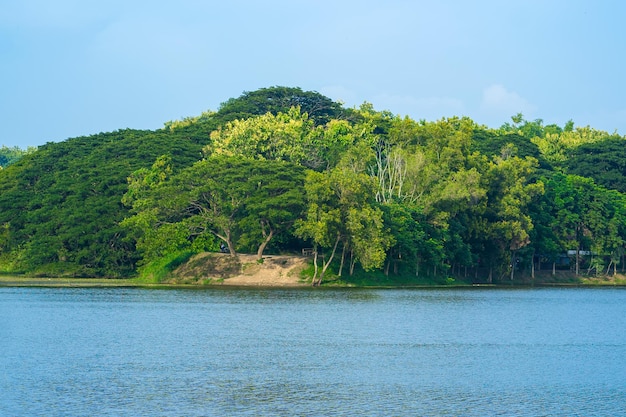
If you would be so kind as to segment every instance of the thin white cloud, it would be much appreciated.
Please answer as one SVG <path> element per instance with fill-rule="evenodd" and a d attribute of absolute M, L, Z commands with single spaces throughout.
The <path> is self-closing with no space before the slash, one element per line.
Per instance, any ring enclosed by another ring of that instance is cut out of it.
<path fill-rule="evenodd" d="M 374 96 L 372 102 L 376 108 L 382 110 L 388 110 L 394 113 L 402 113 L 403 116 L 408 115 L 416 119 L 424 119 L 431 120 L 438 119 L 442 117 L 461 116 L 465 111 L 465 105 L 461 99 L 450 97 L 415 97 L 407 95 L 397 95 L 385 93 Z"/>
<path fill-rule="evenodd" d="M 463 101 L 457 98 L 449 97 L 416 97 L 409 95 L 386 93 L 381 93 L 368 96 L 361 96 L 351 89 L 341 85 L 330 85 L 319 88 L 319 92 L 336 101 L 342 102 L 347 107 L 357 107 L 366 102 L 371 103 L 377 111 L 381 111 L 386 110 L 401 116 L 409 116 L 415 119 L 435 120 L 444 117 L 461 116 L 465 114 L 466 109 Z"/>
<path fill-rule="evenodd" d="M 526 117 L 535 111 L 536 107 L 516 92 L 507 90 L 505 87 L 499 84 L 493 84 L 483 90 L 482 99 L 480 107 L 481 112 L 488 116 L 495 117 L 507 117 L 522 112 Z"/>
<path fill-rule="evenodd" d="M 320 88 L 319 92 L 336 101 L 342 102 L 347 107 L 358 107 L 364 102 L 368 102 L 372 104 L 376 110 L 382 111 L 386 110 L 398 115 L 403 116 L 407 115 L 415 119 L 435 120 L 443 117 L 460 116 L 464 114 L 465 110 L 465 106 L 462 100 L 450 97 L 416 97 L 408 95 L 386 93 L 381 93 L 365 97 L 361 96 L 351 89 L 341 85 L 331 85 Z"/>

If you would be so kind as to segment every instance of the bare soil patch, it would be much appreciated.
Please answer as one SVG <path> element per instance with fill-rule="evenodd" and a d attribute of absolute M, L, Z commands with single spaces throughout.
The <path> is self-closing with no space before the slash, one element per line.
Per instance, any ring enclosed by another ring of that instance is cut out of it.
<path fill-rule="evenodd" d="M 308 285 L 301 279 L 301 272 L 307 265 L 307 258 L 302 256 L 273 255 L 263 256 L 263 263 L 257 262 L 256 255 L 240 254 L 236 257 L 220 253 L 202 253 L 194 256 L 174 271 L 172 279 L 168 283 L 177 284 L 203 284 L 241 286 L 278 286 L 283 287 Z"/>

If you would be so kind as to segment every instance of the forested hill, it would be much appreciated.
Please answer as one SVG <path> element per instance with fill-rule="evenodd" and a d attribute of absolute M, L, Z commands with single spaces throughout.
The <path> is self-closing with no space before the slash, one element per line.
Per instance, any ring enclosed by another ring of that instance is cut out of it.
<path fill-rule="evenodd" d="M 118 276 L 132 273 L 137 259 L 133 242 L 125 238 L 126 234 L 118 224 L 128 215 L 128 209 L 121 204 L 121 198 L 127 189 L 127 178 L 133 171 L 150 164 L 161 154 L 172 154 L 172 162 L 182 167 L 191 164 L 200 158 L 201 147 L 200 138 L 189 138 L 178 132 L 124 130 L 67 140 L 60 143 L 49 143 L 39 148 L 37 152 L 27 155 L 0 173 L 0 223 L 3 227 L 2 232 L 3 269 L 47 272 L 51 274 L 107 275 Z"/>
<path fill-rule="evenodd" d="M 159 263 L 176 261 L 198 252 L 224 249 L 233 253 L 299 253 L 307 247 L 316 255 L 316 282 L 330 272 L 348 277 L 358 271 L 380 271 L 387 275 L 413 276 L 415 280 L 453 277 L 484 282 L 515 279 L 515 274 L 530 274 L 537 268 L 564 266 L 586 273 L 613 273 L 622 265 L 626 234 L 626 138 L 587 127 L 544 125 L 541 120 L 527 121 L 519 114 L 497 130 L 479 125 L 467 118 L 453 117 L 430 122 L 400 117 L 365 104 L 358 109 L 347 109 L 320 94 L 287 87 L 273 87 L 245 93 L 222 104 L 218 111 L 167 123 L 157 131 L 122 130 L 47 144 L 36 150 L 0 149 L 5 168 L 0 171 L 0 271 L 57 276 L 128 277 Z M 569 249 L 590 255 L 564 260 Z"/>

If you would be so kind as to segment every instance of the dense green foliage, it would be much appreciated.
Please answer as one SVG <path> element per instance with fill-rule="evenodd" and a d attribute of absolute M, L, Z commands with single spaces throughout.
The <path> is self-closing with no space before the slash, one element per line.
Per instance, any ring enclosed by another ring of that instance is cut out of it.
<path fill-rule="evenodd" d="M 605 187 L 618 190 L 621 192 L 626 192 L 626 147 L 623 138 L 615 137 L 612 137 L 593 143 L 584 144 L 574 149 L 566 162 L 567 171 L 573 174 L 592 178 L 596 183 Z"/>
<path fill-rule="evenodd" d="M 34 147 L 29 147 L 25 150 L 18 147 L 8 147 L 3 145 L 0 149 L 0 169 L 4 168 L 15 162 L 27 154 L 34 152 L 37 149 Z"/>
<path fill-rule="evenodd" d="M 186 166 L 200 157 L 201 144 L 186 137 L 183 132 L 125 130 L 109 133 L 72 139 L 59 143 L 48 143 L 0 172 L 0 223 L 4 231 L 1 256 L 3 269 L 38 273 L 89 276 L 121 276 L 133 273 L 137 257 L 133 241 L 124 238 L 126 233 L 119 224 L 129 213 L 120 201 L 127 189 L 127 179 L 133 171 L 150 164 L 161 154 L 169 153 L 177 165 Z"/>
<path fill-rule="evenodd" d="M 256 252 L 260 262 L 264 253 L 299 252 L 305 247 L 313 253 L 314 283 L 320 283 L 330 272 L 344 281 L 377 279 L 387 282 L 511 281 L 541 269 L 568 268 L 578 273 L 613 274 L 623 262 L 626 232 L 625 138 L 586 127 L 543 125 L 542 120 L 526 121 L 520 113 L 497 130 L 478 125 L 470 119 L 454 117 L 431 122 L 402 118 L 365 104 L 357 109 L 346 109 L 322 95 L 297 88 L 273 87 L 250 92 L 225 102 L 218 111 L 168 123 L 158 131 L 125 130 L 45 144 L 36 151 L 20 153 L 0 174 L 0 271 L 56 275 L 124 276 L 150 270 L 202 251 Z"/>

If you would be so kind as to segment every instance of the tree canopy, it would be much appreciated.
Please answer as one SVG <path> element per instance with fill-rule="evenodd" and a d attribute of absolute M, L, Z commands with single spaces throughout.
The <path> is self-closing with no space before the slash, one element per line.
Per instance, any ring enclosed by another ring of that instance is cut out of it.
<path fill-rule="evenodd" d="M 338 103 L 316 92 L 310 91 L 304 91 L 300 88 L 274 86 L 276 87 L 263 88 L 249 92 L 244 92 L 239 98 L 232 98 L 223 103 L 218 111 L 217 115 L 222 123 L 239 119 L 244 119 L 269 113 L 273 114 L 286 113 L 293 107 L 297 107 L 318 125 L 322 125 L 349 112 Z"/>
<path fill-rule="evenodd" d="M 562 258 L 570 256 L 575 273 L 614 273 L 623 263 L 626 234 L 625 137 L 584 127 L 545 125 L 541 119 L 527 121 L 520 113 L 498 129 L 485 128 L 466 117 L 451 117 L 429 122 L 375 110 L 370 103 L 350 110 L 316 92 L 286 87 L 271 87 L 245 93 L 222 104 L 218 110 L 168 123 L 156 131 L 124 130 L 70 139 L 25 151 L 3 147 L 0 154 L 0 271 L 50 275 L 119 277 L 135 275 L 153 262 L 178 254 L 220 250 L 222 244 L 231 254 L 256 253 L 260 262 L 267 253 L 301 253 L 302 248 L 312 248 L 315 284 L 327 279 L 329 272 L 348 280 L 356 274 L 411 277 L 416 280 L 464 279 L 479 282 L 511 281 L 551 263 L 552 269 L 568 265 Z"/>

